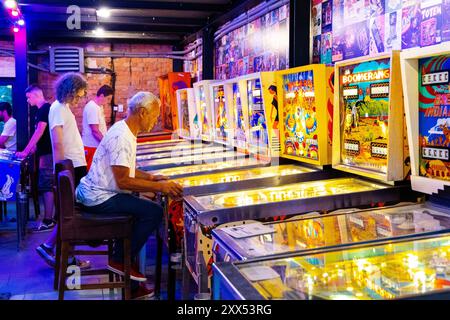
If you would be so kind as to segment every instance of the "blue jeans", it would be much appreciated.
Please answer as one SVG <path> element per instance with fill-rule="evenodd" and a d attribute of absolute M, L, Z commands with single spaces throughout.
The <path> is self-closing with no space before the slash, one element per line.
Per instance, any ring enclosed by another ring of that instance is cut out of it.
<path fill-rule="evenodd" d="M 89 207 L 83 206 L 84 210 L 91 213 L 112 215 L 116 214 L 121 215 L 129 215 L 133 217 L 132 235 L 131 242 L 131 256 L 133 260 L 136 258 L 140 251 L 147 241 L 149 237 L 159 226 L 162 220 L 163 214 L 163 208 L 158 204 L 149 200 L 142 199 L 136 196 L 129 194 L 117 194 L 101 204 Z M 116 241 L 112 258 L 113 262 L 123 263 L 123 241 Z"/>

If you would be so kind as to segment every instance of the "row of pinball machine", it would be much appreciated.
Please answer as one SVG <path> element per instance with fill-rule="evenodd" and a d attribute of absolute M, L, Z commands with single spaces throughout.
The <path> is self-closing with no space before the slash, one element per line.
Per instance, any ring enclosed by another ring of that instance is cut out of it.
<path fill-rule="evenodd" d="M 207 80 L 194 83 L 193 87 L 177 90 L 177 109 L 176 139 L 138 143 L 137 164 L 140 169 L 166 175 L 184 186 L 183 200 L 160 197 L 166 211 L 164 224 L 157 238 L 169 247 L 171 270 L 181 256 L 183 271 L 183 290 L 192 275 L 198 291 L 214 299 L 367 299 L 450 298 L 450 44 L 445 44 L 341 62 L 332 67 L 316 64 L 273 72 L 260 72 L 225 81 Z M 173 271 L 169 276 L 169 298 L 175 289 Z"/>

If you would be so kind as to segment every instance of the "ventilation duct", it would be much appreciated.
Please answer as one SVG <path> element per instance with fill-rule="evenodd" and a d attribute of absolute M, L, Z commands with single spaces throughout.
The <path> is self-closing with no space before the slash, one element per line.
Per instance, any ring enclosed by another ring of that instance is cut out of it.
<path fill-rule="evenodd" d="M 84 73 L 84 53 L 83 48 L 75 47 L 50 47 L 50 71 L 55 73 L 76 72 Z"/>

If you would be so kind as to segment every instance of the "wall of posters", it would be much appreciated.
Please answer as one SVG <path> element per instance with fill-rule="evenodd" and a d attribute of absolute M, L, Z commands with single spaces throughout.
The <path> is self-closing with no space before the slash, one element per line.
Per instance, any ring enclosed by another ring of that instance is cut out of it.
<path fill-rule="evenodd" d="M 387 53 L 393 50 L 397 50 L 434 45 L 446 41 L 450 41 L 450 0 L 312 0 L 311 26 L 312 38 L 312 62 L 331 65 L 338 61 L 364 56 L 371 56 L 382 53 Z"/>
<path fill-rule="evenodd" d="M 226 33 L 215 42 L 215 79 L 229 79 L 256 72 L 265 71 L 274 71 L 288 68 L 289 64 L 289 5 L 284 5 L 241 27 Z M 322 20 L 321 12 L 317 14 L 319 20 Z M 329 18 L 329 27 L 331 31 L 331 18 Z M 318 27 L 322 33 L 320 21 Z M 322 8 L 322 2 L 319 7 Z"/>

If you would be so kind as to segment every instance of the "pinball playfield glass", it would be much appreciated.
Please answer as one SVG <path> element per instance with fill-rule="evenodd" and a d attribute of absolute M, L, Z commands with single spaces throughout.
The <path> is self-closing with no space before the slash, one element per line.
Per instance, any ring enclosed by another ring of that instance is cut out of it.
<path fill-rule="evenodd" d="M 275 177 L 312 172 L 316 170 L 294 165 L 283 165 L 279 166 L 257 168 L 246 170 L 240 170 L 228 171 L 225 173 L 219 173 L 175 179 L 175 181 L 179 183 L 185 188 L 190 187 L 202 186 L 214 184 L 234 182 L 248 180 L 257 178 L 260 179 L 264 178 Z"/>
<path fill-rule="evenodd" d="M 417 205 L 402 205 L 391 207 L 362 210 L 354 209 L 343 209 L 338 213 L 323 215 L 316 214 L 312 216 L 298 218 L 283 222 L 273 222 L 264 224 L 270 232 L 260 235 L 250 236 L 239 238 L 227 233 L 230 228 L 217 229 L 213 230 L 213 237 L 218 245 L 215 250 L 216 262 L 225 261 L 244 260 L 253 258 L 278 255 L 296 252 L 305 252 L 320 249 L 328 249 L 332 247 L 400 237 L 414 236 L 445 231 L 450 228 L 450 212 L 448 208 L 419 204 Z"/>
<path fill-rule="evenodd" d="M 255 189 L 238 192 L 229 192 L 221 194 L 215 194 L 199 196 L 195 198 L 196 200 L 204 210 L 208 210 L 229 208 L 259 204 L 279 202 L 334 195 L 375 190 L 386 188 L 385 185 L 369 182 L 363 180 L 352 178 L 340 178 L 338 179 L 331 179 L 319 181 L 312 181 L 286 185 L 277 187 L 270 188 Z"/>
<path fill-rule="evenodd" d="M 253 288 L 265 299 L 293 299 L 366 300 L 397 299 L 443 293 L 449 293 L 450 277 L 450 234 L 426 237 L 416 239 L 390 242 L 316 254 L 302 255 L 259 262 L 242 263 L 235 266 Z"/>
<path fill-rule="evenodd" d="M 230 170 L 234 168 L 241 167 L 249 168 L 257 166 L 267 165 L 267 163 L 253 158 L 244 158 L 240 159 L 236 159 L 211 163 L 200 164 L 169 168 L 152 171 L 152 173 L 164 175 L 173 178 L 189 176 L 194 175 L 201 173 L 212 173 L 220 171 Z"/>

